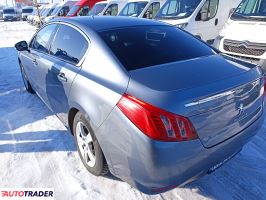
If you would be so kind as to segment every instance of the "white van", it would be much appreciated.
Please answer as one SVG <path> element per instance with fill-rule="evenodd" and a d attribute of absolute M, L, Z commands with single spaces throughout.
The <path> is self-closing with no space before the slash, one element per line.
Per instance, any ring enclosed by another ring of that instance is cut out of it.
<path fill-rule="evenodd" d="M 22 8 L 22 20 L 25 21 L 26 21 L 28 16 L 32 14 L 33 10 L 33 7 L 31 6 L 26 6 Z"/>
<path fill-rule="evenodd" d="M 103 1 L 97 2 L 89 12 L 88 15 L 91 16 L 102 15 L 113 16 L 117 16 L 117 15 L 125 5 L 127 2 L 126 0 L 120 1 L 122 0 L 112 0 L 110 1 Z"/>
<path fill-rule="evenodd" d="M 175 25 L 186 30 L 202 40 L 206 41 L 211 44 L 215 41 L 214 40 L 219 33 L 229 16 L 232 9 L 237 7 L 241 0 L 168 0 L 159 11 L 156 16 L 155 19 L 163 21 L 170 24 Z"/>
<path fill-rule="evenodd" d="M 20 14 L 18 10 L 19 9 L 17 9 L 14 7 L 7 7 L 3 9 L 3 17 L 4 21 L 19 21 L 20 19 Z"/>
<path fill-rule="evenodd" d="M 153 19 L 161 7 L 165 2 L 167 0 L 149 0 L 151 1 L 145 0 L 129 0 L 128 2 L 121 11 L 118 15 L 121 16 L 127 16 L 143 18 Z"/>
<path fill-rule="evenodd" d="M 221 31 L 219 35 L 216 39 L 214 45 L 217 48 L 222 52 L 262 66 L 266 69 L 266 0 L 243 0 L 232 15 Z"/>

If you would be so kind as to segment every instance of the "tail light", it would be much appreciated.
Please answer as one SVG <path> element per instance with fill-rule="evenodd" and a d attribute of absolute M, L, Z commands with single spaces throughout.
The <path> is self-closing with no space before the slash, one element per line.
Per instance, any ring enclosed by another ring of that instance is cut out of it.
<path fill-rule="evenodd" d="M 134 124 L 145 134 L 149 137 L 156 140 L 165 141 L 185 141 L 192 140 L 198 138 L 197 134 L 190 120 L 185 117 L 174 114 L 166 111 L 144 102 L 138 99 L 127 94 L 124 94 L 120 100 L 117 105 L 127 118 Z"/>

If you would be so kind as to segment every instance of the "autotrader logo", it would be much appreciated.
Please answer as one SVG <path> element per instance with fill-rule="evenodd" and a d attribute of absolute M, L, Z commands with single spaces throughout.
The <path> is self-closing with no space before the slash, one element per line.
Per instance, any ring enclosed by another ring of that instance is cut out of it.
<path fill-rule="evenodd" d="M 36 188 L 1 188 L 0 191 L 0 200 L 4 199 L 13 200 L 19 200 L 28 199 L 32 200 L 36 199 L 41 200 L 54 200 L 54 189 L 48 188 L 44 188 L 40 189 Z"/>

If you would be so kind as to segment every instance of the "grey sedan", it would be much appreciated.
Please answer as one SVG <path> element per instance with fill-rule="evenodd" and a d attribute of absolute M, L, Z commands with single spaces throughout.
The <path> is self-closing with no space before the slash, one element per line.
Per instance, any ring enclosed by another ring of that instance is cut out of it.
<path fill-rule="evenodd" d="M 235 155 L 259 130 L 263 121 L 264 78 L 259 67 L 221 54 L 193 36 L 173 26 L 150 20 L 121 17 L 80 17 L 68 19 L 59 19 L 46 24 L 35 34 L 29 44 L 23 41 L 16 44 L 16 48 L 19 52 L 19 62 L 25 86 L 28 92 L 37 94 L 45 103 L 62 121 L 74 135 L 80 157 L 87 170 L 96 176 L 106 174 L 108 171 L 145 193 L 159 193 L 191 181 L 207 173 L 211 173 Z"/>

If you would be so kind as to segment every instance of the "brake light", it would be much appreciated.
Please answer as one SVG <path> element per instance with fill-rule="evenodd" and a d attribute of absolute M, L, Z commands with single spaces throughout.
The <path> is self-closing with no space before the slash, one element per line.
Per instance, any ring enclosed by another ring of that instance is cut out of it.
<path fill-rule="evenodd" d="M 156 107 L 150 104 L 144 102 L 138 99 L 127 94 L 124 94 L 120 100 L 117 105 L 126 117 L 134 124 L 145 134 L 149 137 L 156 140 L 165 141 L 184 141 L 193 140 L 198 138 L 197 134 L 190 120 L 185 117 L 174 114 Z"/>

